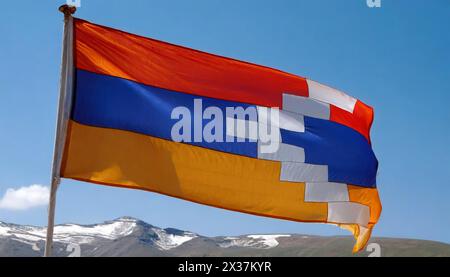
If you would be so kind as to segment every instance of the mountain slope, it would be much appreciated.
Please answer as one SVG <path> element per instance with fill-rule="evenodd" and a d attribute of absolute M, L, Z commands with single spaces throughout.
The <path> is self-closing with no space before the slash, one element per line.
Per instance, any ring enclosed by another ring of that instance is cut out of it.
<path fill-rule="evenodd" d="M 170 228 L 163 229 L 130 217 L 123 217 L 118 219 L 99 224 L 89 225 L 63 224 L 55 226 L 54 243 L 54 251 L 57 256 L 79 255 L 84 256 L 297 256 L 301 257 L 312 256 L 368 256 L 370 252 L 364 252 L 353 255 L 351 251 L 354 242 L 352 237 L 328 237 L 291 234 L 248 235 L 230 237 L 208 237 L 186 231 Z M 46 229 L 42 227 L 26 226 L 4 223 L 0 222 L 0 256 L 42 256 L 44 248 Z M 381 248 L 381 256 L 450 256 L 450 245 L 438 242 L 408 239 L 382 238 L 373 238 L 370 242 L 379 244 Z"/>

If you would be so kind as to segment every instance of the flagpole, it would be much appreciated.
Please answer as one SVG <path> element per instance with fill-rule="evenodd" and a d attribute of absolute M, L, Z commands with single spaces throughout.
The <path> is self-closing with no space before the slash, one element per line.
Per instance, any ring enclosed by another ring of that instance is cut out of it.
<path fill-rule="evenodd" d="M 52 254 L 56 198 L 57 190 L 60 183 L 60 169 L 68 125 L 68 120 L 70 116 L 71 108 L 73 84 L 74 65 L 73 62 L 73 19 L 72 15 L 76 12 L 76 7 L 65 5 L 59 6 L 59 11 L 64 14 L 64 24 L 63 43 L 61 65 L 61 71 L 59 89 L 59 97 L 57 121 L 54 150 L 54 155 L 52 164 L 51 183 L 51 187 L 49 199 L 47 232 L 44 256 L 49 258 Z"/>

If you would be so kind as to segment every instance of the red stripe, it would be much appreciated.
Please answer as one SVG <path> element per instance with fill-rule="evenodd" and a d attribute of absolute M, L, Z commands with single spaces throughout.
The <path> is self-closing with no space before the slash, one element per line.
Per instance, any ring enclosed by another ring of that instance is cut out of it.
<path fill-rule="evenodd" d="M 270 107 L 282 107 L 282 94 L 288 92 L 295 95 L 308 97 L 308 87 L 305 79 L 295 75 L 271 68 L 207 53 L 192 49 L 128 33 L 107 27 L 94 24 L 75 18 L 75 63 L 77 68 L 96 73 L 114 76 L 165 89 L 208 97 Z M 359 101 L 353 114 L 335 107 L 331 108 L 331 120 L 353 128 L 368 138 L 371 120 L 373 116 L 372 109 Z"/>
<path fill-rule="evenodd" d="M 304 78 L 270 68 L 214 55 L 152 39 L 137 36 L 77 19 L 75 23 L 76 37 L 76 67 L 88 71 L 124 78 L 141 83 L 171 90 L 226 100 L 230 100 L 264 106 L 281 107 L 282 101 L 282 93 L 288 91 L 293 94 L 301 96 L 308 96 L 308 87 Z"/>

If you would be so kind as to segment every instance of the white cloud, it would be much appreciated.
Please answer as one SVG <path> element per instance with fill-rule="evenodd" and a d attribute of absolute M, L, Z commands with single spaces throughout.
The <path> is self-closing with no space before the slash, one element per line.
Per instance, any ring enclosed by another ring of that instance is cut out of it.
<path fill-rule="evenodd" d="M 11 188 L 7 190 L 3 197 L 0 200 L 0 209 L 17 210 L 25 210 L 36 207 L 41 206 L 47 205 L 49 198 L 49 188 L 45 186 L 39 185 L 32 185 L 27 187 L 22 187 L 15 189 Z"/>

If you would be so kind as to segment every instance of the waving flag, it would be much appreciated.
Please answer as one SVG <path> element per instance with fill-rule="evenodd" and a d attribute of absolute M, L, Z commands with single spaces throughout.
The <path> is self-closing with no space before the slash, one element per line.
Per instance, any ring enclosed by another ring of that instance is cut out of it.
<path fill-rule="evenodd" d="M 151 191 L 211 206 L 258 215 L 303 222 L 332 223 L 350 230 L 356 238 L 355 251 L 361 250 L 367 242 L 381 212 L 381 206 L 376 187 L 377 160 L 372 150 L 369 133 L 373 118 L 373 109 L 360 101 L 337 90 L 314 81 L 267 67 L 210 54 L 75 19 L 73 23 L 73 85 L 68 125 L 61 168 L 62 177 L 100 184 Z M 249 131 L 253 125 L 257 131 L 263 128 L 263 121 L 275 126 L 272 139 L 278 145 L 270 151 L 264 151 L 266 141 Z M 203 137 L 208 133 L 213 139 Z"/>

